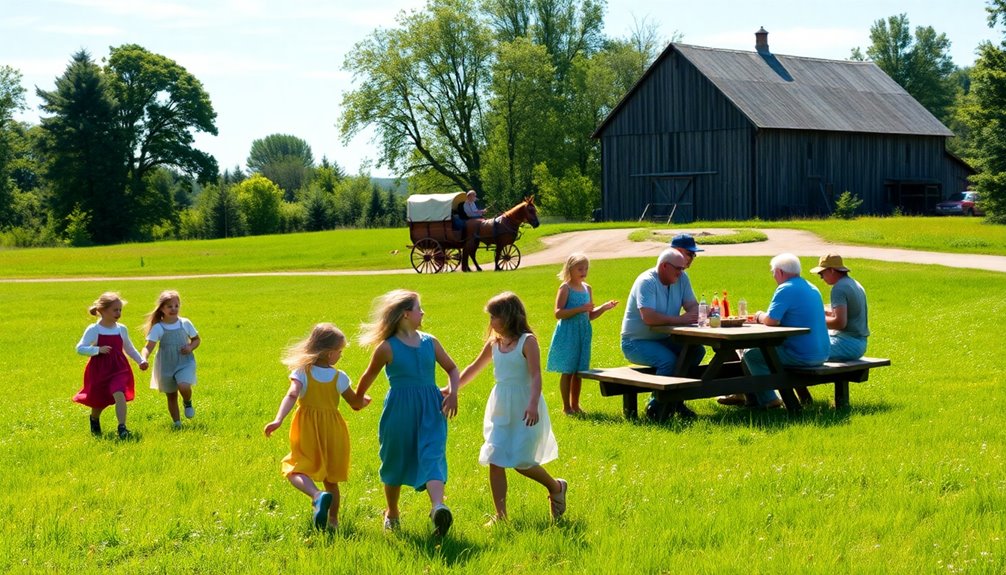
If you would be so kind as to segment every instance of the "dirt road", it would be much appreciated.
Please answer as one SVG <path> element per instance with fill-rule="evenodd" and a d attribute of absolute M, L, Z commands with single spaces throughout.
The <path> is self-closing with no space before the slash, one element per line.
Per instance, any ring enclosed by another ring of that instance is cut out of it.
<path fill-rule="evenodd" d="M 733 256 L 769 256 L 788 251 L 799 256 L 818 256 L 830 252 L 838 253 L 847 259 L 865 259 L 979 269 L 1006 273 L 1006 257 L 998 256 L 946 253 L 832 244 L 824 241 L 813 233 L 798 230 L 764 229 L 768 240 L 751 243 L 703 246 L 702 257 Z M 656 241 L 633 242 L 627 238 L 632 229 L 605 229 L 561 234 L 544 238 L 545 250 L 522 256 L 521 267 L 561 264 L 569 254 L 575 251 L 585 252 L 592 259 L 612 259 L 630 257 L 656 257 L 668 244 Z M 417 273 L 410 268 L 398 270 L 366 271 L 335 271 L 264 272 L 99 278 L 56 278 L 0 279 L 0 283 L 36 283 L 98 281 L 138 281 L 187 279 L 217 277 L 304 276 L 333 276 L 411 274 Z M 705 230 L 687 230 L 694 235 L 730 233 L 734 230 L 709 228 Z M 491 270 L 492 264 L 490 260 L 482 269 Z M 668 231 L 668 239 L 676 232 Z"/>

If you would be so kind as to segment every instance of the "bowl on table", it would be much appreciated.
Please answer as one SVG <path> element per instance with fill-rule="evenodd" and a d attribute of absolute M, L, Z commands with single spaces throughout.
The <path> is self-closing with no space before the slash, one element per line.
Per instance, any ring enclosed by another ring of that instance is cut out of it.
<path fill-rule="evenodd" d="M 721 318 L 720 323 L 721 327 L 739 327 L 743 325 L 747 321 L 747 317 L 733 316 Z"/>

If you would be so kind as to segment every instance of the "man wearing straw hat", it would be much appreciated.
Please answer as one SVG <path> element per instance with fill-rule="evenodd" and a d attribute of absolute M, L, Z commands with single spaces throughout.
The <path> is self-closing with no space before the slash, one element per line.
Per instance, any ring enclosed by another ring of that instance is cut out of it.
<path fill-rule="evenodd" d="M 865 354 L 869 335 L 867 297 L 861 284 L 848 275 L 850 270 L 844 266 L 842 257 L 837 254 L 828 254 L 820 257 L 818 266 L 809 271 L 818 274 L 824 282 L 831 286 L 830 309 L 825 310 L 826 324 L 830 331 L 830 350 L 829 361 L 841 361 L 858 359 Z"/>

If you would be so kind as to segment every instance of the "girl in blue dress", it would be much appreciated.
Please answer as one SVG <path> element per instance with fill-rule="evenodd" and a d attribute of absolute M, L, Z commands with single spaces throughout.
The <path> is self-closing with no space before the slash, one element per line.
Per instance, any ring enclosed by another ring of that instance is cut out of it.
<path fill-rule="evenodd" d="M 404 290 L 395 290 L 376 299 L 370 322 L 363 326 L 362 345 L 375 347 L 368 367 L 360 378 L 357 394 L 364 395 L 383 368 L 390 384 L 379 423 L 380 475 L 387 503 L 384 518 L 384 529 L 398 529 L 400 519 L 399 500 L 402 485 L 410 485 L 418 491 L 427 491 L 431 502 L 430 515 L 436 535 L 445 536 L 453 521 L 452 514 L 444 503 L 444 488 L 447 478 L 446 442 L 447 436 L 447 419 L 457 413 L 458 368 L 437 339 L 420 330 L 424 313 L 417 293 Z M 448 374 L 449 385 L 442 389 L 437 387 L 435 376 L 436 363 Z"/>
<path fill-rule="evenodd" d="M 577 373 L 590 368 L 592 330 L 590 322 L 617 305 L 617 300 L 610 300 L 595 308 L 593 304 L 591 286 L 585 282 L 589 267 L 588 258 L 583 253 L 575 252 L 568 257 L 558 277 L 562 282 L 557 293 L 554 314 L 558 322 L 552 337 L 547 360 L 546 371 L 560 373 L 560 390 L 563 403 L 563 412 L 567 415 L 583 414 L 579 402 L 581 387 L 581 381 Z"/>

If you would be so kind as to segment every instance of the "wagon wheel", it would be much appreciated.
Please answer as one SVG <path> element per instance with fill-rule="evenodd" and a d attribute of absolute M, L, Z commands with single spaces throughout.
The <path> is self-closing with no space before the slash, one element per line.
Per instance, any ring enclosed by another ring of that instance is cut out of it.
<path fill-rule="evenodd" d="M 461 265 L 462 251 L 460 248 L 449 248 L 445 250 L 445 271 L 452 272 L 456 270 Z"/>
<path fill-rule="evenodd" d="M 505 271 L 516 270 L 519 266 L 521 257 L 520 251 L 515 244 L 509 244 L 499 248 L 496 252 L 496 265 L 498 269 Z"/>
<path fill-rule="evenodd" d="M 411 262 L 414 269 L 419 273 L 437 273 L 443 268 L 445 259 L 444 252 L 439 243 L 435 240 L 431 238 L 423 238 L 416 242 L 411 251 Z"/>

